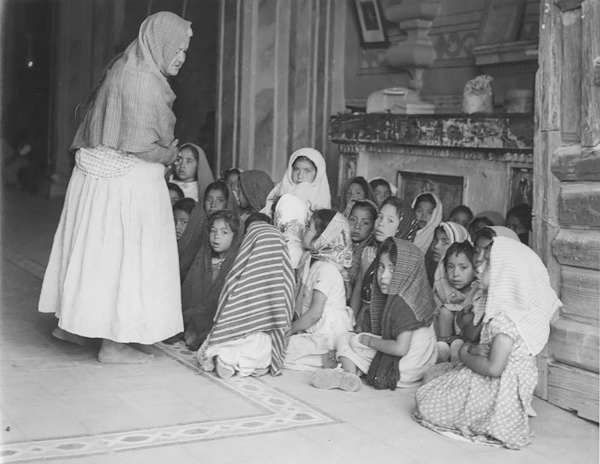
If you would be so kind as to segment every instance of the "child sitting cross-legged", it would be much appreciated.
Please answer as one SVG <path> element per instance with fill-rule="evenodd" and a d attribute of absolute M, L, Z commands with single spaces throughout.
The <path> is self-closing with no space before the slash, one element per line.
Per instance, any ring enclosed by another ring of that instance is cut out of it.
<path fill-rule="evenodd" d="M 342 271 L 351 265 L 351 242 L 348 222 L 342 214 L 329 209 L 322 209 L 314 212 L 303 238 L 303 247 L 311 253 L 306 256 L 311 259 L 300 266 L 300 284 L 295 312 L 297 319 L 292 322 L 284 364 L 285 368 L 297 370 L 312 370 L 323 367 L 328 361 L 330 352 L 333 348 L 337 336 L 352 329 L 354 322 L 352 310 L 346 306 L 346 296 Z"/>
<path fill-rule="evenodd" d="M 427 280 L 422 253 L 417 246 L 408 241 L 389 237 L 383 243 L 376 257 L 377 277 L 373 283 L 372 299 L 368 312 L 370 325 L 368 333 L 344 333 L 336 341 L 336 356 L 343 369 L 324 369 L 315 372 L 312 377 L 312 385 L 318 388 L 340 388 L 347 391 L 357 391 L 361 385 L 358 375 L 366 374 L 368 384 L 380 389 L 410 388 L 419 385 L 427 369 L 435 364 L 437 359 L 437 345 L 433 326 L 434 304 L 432 292 Z"/>

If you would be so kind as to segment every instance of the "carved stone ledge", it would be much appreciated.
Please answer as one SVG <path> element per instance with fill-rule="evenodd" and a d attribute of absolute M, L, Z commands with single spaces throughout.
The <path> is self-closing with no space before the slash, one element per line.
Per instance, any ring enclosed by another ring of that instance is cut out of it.
<path fill-rule="evenodd" d="M 475 161 L 490 161 L 524 165 L 522 166 L 526 167 L 533 166 L 533 152 L 517 151 L 481 150 L 452 148 L 432 148 L 409 146 L 403 146 L 374 143 L 376 144 L 364 143 L 348 143 L 338 142 L 339 151 L 344 158 L 349 157 L 355 157 L 358 153 L 365 152 L 381 154 L 392 154 L 400 156 L 407 155 L 413 156 L 446 158 L 470 160 Z"/>
<path fill-rule="evenodd" d="M 415 116 L 384 114 L 341 114 L 330 118 L 330 138 L 334 143 L 369 145 L 392 146 L 391 151 L 397 151 L 397 146 L 415 146 L 465 149 L 469 148 L 478 149 L 478 153 L 494 150 L 516 152 L 523 151 L 532 154 L 533 146 L 534 123 L 531 115 L 518 115 L 485 117 L 460 115 L 456 116 L 425 115 Z"/>

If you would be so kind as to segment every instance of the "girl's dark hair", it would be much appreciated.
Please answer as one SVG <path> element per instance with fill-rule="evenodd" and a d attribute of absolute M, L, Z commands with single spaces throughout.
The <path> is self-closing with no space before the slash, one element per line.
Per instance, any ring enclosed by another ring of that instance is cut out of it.
<path fill-rule="evenodd" d="M 470 262 L 473 262 L 475 251 L 474 246 L 468 241 L 466 240 L 462 242 L 455 242 L 447 249 L 446 254 L 443 261 L 444 265 L 444 268 L 447 268 L 448 261 L 451 256 L 461 254 L 459 253 L 464 253 L 467 257 Z"/>
<path fill-rule="evenodd" d="M 319 209 L 314 212 L 313 217 L 317 234 L 314 238 L 320 237 L 323 232 L 327 227 L 335 215 L 336 211 L 328 209 Z"/>
<path fill-rule="evenodd" d="M 185 198 L 178 200 L 173 206 L 173 211 L 178 210 L 183 211 L 190 215 L 191 215 L 193 210 L 196 206 L 197 205 L 196 201 L 191 198 Z"/>
<path fill-rule="evenodd" d="M 517 218 L 528 231 L 532 231 L 532 206 L 524 203 L 516 206 L 510 209 L 507 213 L 506 219 L 512 216 Z"/>
<path fill-rule="evenodd" d="M 213 190 L 220 190 L 224 194 L 226 202 L 227 201 L 229 200 L 229 189 L 225 181 L 222 180 L 218 180 L 208 185 L 205 191 L 204 196 L 206 198 L 209 192 Z"/>
<path fill-rule="evenodd" d="M 240 169 L 234 167 L 226 170 L 223 173 L 223 177 L 222 175 L 223 180 L 225 180 L 231 175 L 238 175 L 238 177 L 241 173 Z"/>
<path fill-rule="evenodd" d="M 240 223 L 239 216 L 235 213 L 231 211 L 227 210 L 221 210 L 213 213 L 209 216 L 207 222 L 209 230 L 213 226 L 214 222 L 218 220 L 222 220 L 228 224 L 235 236 L 240 229 Z"/>
<path fill-rule="evenodd" d="M 292 168 L 294 166 L 297 161 L 306 161 L 310 163 L 312 165 L 316 172 L 318 172 L 317 166 L 315 164 L 312 160 L 305 156 L 298 156 L 294 161 L 292 164 Z"/>
<path fill-rule="evenodd" d="M 383 201 L 380 207 L 380 211 L 385 205 L 390 205 L 396 208 L 396 214 L 400 219 L 400 214 L 402 213 L 404 204 L 402 200 L 399 198 L 394 196 L 390 196 Z"/>
<path fill-rule="evenodd" d="M 476 234 L 472 236 L 473 245 L 474 243 L 476 245 L 478 240 L 483 237 L 489 240 L 493 240 L 493 238 L 497 235 L 495 231 L 489 227 L 485 227 L 474 233 Z"/>
<path fill-rule="evenodd" d="M 373 221 L 375 221 L 377 217 L 378 212 L 374 205 L 370 202 L 364 201 L 356 201 L 354 205 L 351 210 L 350 215 L 351 215 L 354 210 L 358 208 L 362 208 L 367 210 L 369 213 Z"/>
<path fill-rule="evenodd" d="M 388 253 L 393 264 L 396 265 L 397 255 L 397 248 L 393 238 L 389 236 L 382 244 L 378 252 L 378 257 L 381 257 L 384 253 Z"/>
<path fill-rule="evenodd" d="M 351 180 L 347 185 L 347 191 L 351 185 L 356 184 L 360 186 L 363 190 L 365 197 L 369 197 L 370 186 L 366 179 L 365 178 L 361 176 L 357 176 L 352 179 Z"/>
<path fill-rule="evenodd" d="M 193 153 L 196 160 L 197 161 L 199 161 L 199 152 L 197 148 L 197 147 L 190 143 L 183 143 L 179 148 L 180 153 L 183 149 L 188 149 Z"/>
<path fill-rule="evenodd" d="M 451 217 L 455 214 L 463 213 L 467 215 L 469 218 L 469 222 L 471 222 L 472 221 L 474 216 L 472 210 L 468 207 L 465 205 L 457 205 L 451 212 L 449 217 Z"/>
<path fill-rule="evenodd" d="M 252 212 L 248 217 L 245 222 L 245 232 L 246 232 L 248 228 L 252 223 L 257 222 L 265 222 L 269 224 L 272 224 L 271 219 L 269 216 L 263 213 L 257 212 Z"/>
<path fill-rule="evenodd" d="M 168 190 L 176 192 L 179 197 L 179 199 L 183 199 L 185 197 L 184 193 L 180 187 L 176 184 L 169 182 L 167 182 L 167 184 Z"/>
<path fill-rule="evenodd" d="M 372 180 L 369 184 L 372 189 L 374 190 L 378 187 L 380 186 L 384 186 L 389 189 L 391 194 L 391 187 L 388 181 L 384 180 L 386 179 L 376 179 Z"/>
<path fill-rule="evenodd" d="M 437 203 L 433 196 L 431 194 L 427 193 L 423 193 L 418 196 L 414 206 L 415 211 L 422 201 L 423 202 L 429 202 L 433 205 L 434 209 L 437 207 Z"/>
<path fill-rule="evenodd" d="M 468 227 L 470 235 L 473 237 L 477 232 L 479 228 L 480 231 L 482 227 L 484 228 L 493 226 L 494 225 L 492 221 L 488 218 L 484 216 L 480 217 L 478 217 L 472 220 Z"/>

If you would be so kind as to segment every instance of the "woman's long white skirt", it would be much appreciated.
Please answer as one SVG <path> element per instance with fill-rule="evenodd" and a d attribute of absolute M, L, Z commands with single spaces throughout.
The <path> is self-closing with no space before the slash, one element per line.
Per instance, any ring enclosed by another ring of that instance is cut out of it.
<path fill-rule="evenodd" d="M 56 314 L 61 328 L 69 332 L 86 337 L 107 339 L 124 343 L 135 342 L 149 345 L 183 331 L 177 246 L 172 211 L 162 164 L 138 161 L 118 178 L 100 178 L 84 173 L 79 162 L 80 151 L 70 182 L 41 291 L 39 311 Z"/>

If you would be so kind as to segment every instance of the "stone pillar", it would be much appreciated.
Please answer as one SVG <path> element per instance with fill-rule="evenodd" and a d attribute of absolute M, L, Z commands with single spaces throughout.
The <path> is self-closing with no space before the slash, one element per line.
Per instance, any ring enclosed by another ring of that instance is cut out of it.
<path fill-rule="evenodd" d="M 278 181 L 284 173 L 289 155 L 296 149 L 306 146 L 313 147 L 323 152 L 328 162 L 329 177 L 335 184 L 337 168 L 337 153 L 330 149 L 328 138 L 328 123 L 330 115 L 344 109 L 343 88 L 343 40 L 346 2 L 323 0 L 225 0 L 221 2 L 217 95 L 217 168 L 218 172 L 233 166 L 245 169 L 261 169 Z"/>

